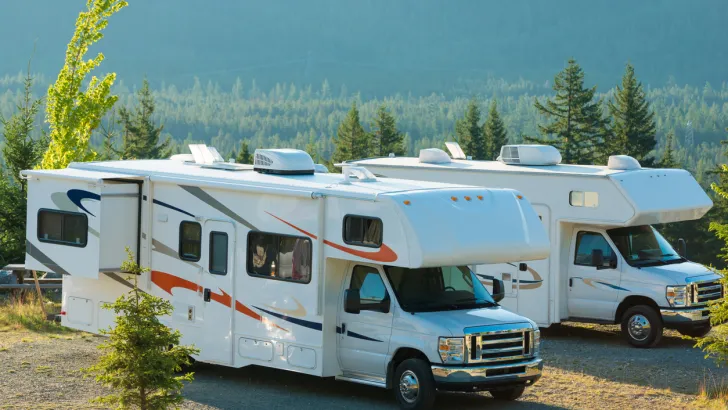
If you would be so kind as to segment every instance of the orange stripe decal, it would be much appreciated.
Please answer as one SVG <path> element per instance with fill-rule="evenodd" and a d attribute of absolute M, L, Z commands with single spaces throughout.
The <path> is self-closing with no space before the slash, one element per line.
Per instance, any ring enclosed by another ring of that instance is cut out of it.
<path fill-rule="evenodd" d="M 396 261 L 398 258 L 397 254 L 389 247 L 385 244 L 382 244 L 380 248 L 377 252 L 369 252 L 355 249 L 340 245 L 324 239 L 324 244 L 325 244 L 343 252 L 356 256 L 361 258 L 379 262 L 387 263 Z M 313 239 L 317 239 L 317 236 L 296 226 L 295 225 L 276 216 L 266 211 L 266 213 L 296 230 Z"/>
<path fill-rule="evenodd" d="M 172 288 L 184 288 L 196 292 L 200 291 L 200 287 L 195 283 L 171 274 L 159 271 L 151 270 L 151 281 L 163 290 L 172 296 Z"/>

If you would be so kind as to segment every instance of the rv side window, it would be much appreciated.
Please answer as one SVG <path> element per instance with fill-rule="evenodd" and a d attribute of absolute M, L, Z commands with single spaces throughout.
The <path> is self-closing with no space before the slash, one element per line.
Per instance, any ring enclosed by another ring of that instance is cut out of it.
<path fill-rule="evenodd" d="M 88 233 L 88 219 L 86 214 L 70 212 L 45 209 L 41 209 L 38 213 L 37 232 L 38 240 L 42 242 L 56 243 L 56 244 L 80 247 L 85 247 L 87 243 Z"/>
<path fill-rule="evenodd" d="M 569 202 L 571 206 L 578 207 L 598 207 L 599 202 L 598 197 L 598 192 L 571 191 L 570 193 Z"/>
<path fill-rule="evenodd" d="M 349 289 L 360 290 L 361 305 L 376 304 L 385 300 L 388 296 L 387 292 L 379 271 L 375 268 L 367 266 L 357 265 L 353 271 Z"/>
<path fill-rule="evenodd" d="M 601 250 L 603 257 L 603 266 L 607 267 L 610 266 L 610 260 L 616 260 L 616 255 L 602 234 L 594 232 L 581 231 L 577 234 L 576 247 L 576 253 L 574 263 L 575 265 L 586 266 L 594 266 L 592 258 L 593 250 Z"/>
<path fill-rule="evenodd" d="M 180 232 L 179 255 L 181 259 L 196 262 L 200 260 L 201 254 L 201 233 L 202 231 L 200 223 L 188 221 L 184 221 L 180 223 Z"/>
<path fill-rule="evenodd" d="M 311 278 L 312 260 L 312 244 L 309 238 L 251 231 L 248 235 L 247 264 L 248 275 L 302 283 L 309 283 Z"/>
<path fill-rule="evenodd" d="M 209 247 L 210 251 L 209 260 L 209 271 L 211 274 L 226 275 L 228 266 L 228 237 L 227 233 L 214 231 L 210 233 L 210 242 Z"/>
<path fill-rule="evenodd" d="M 381 219 L 370 217 L 347 215 L 344 219 L 344 230 L 343 235 L 345 243 L 352 245 L 380 248 L 382 246 L 383 226 Z"/>

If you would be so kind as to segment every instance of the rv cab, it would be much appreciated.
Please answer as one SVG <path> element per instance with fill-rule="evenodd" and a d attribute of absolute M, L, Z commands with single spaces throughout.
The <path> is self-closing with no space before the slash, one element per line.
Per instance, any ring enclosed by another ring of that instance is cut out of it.
<path fill-rule="evenodd" d="M 712 202 L 692 176 L 683 169 L 645 169 L 632 157 L 620 155 L 612 156 L 606 166 L 561 164 L 561 154 L 555 147 L 542 145 L 509 145 L 503 147 L 497 161 L 469 161 L 456 143 L 447 143 L 452 155 L 438 149 L 421 150 L 419 158 L 395 157 L 355 160 L 340 165 L 345 169 L 350 166 L 364 167 L 381 177 L 404 178 L 445 183 L 466 183 L 482 186 L 517 189 L 531 202 L 549 236 L 551 249 L 548 259 L 528 262 L 527 271 L 518 271 L 514 263 L 477 265 L 474 269 L 479 279 L 489 285 L 494 278 L 504 281 L 505 288 L 504 306 L 533 320 L 543 328 L 562 321 L 575 321 L 620 324 L 626 340 L 635 347 L 651 347 L 659 342 L 663 328 L 673 328 L 688 336 L 703 336 L 710 330 L 708 303 L 722 298 L 724 291 L 719 276 L 706 267 L 688 260 L 683 242 L 676 250 L 659 232 L 660 224 L 699 219 L 712 207 Z"/>
<path fill-rule="evenodd" d="M 65 170 L 24 170 L 28 183 L 26 268 L 63 274 L 62 325 L 94 333 L 114 325 L 113 313 L 101 307 L 128 291 L 131 285 L 121 267 L 127 246 L 140 265 L 151 268 L 136 280 L 143 291 L 167 299 L 175 307 L 172 315 L 158 319 L 182 333 L 182 343 L 195 345 L 201 350 L 196 360 L 232 367 L 258 365 L 392 389 L 403 409 L 426 409 L 432 405 L 437 390 L 490 391 L 495 397 L 514 400 L 541 377 L 540 338 L 536 323 L 499 305 L 508 289 L 499 277 L 491 279 L 487 290 L 474 265 L 540 260 L 549 255 L 549 240 L 534 208 L 519 191 L 377 177 L 365 168 L 351 167 L 342 174 L 320 172 L 307 153 L 297 150 L 255 150 L 253 166 L 224 162 L 216 150 L 202 145 L 192 145 L 191 153 L 166 160 L 131 160 L 72 164 Z"/>

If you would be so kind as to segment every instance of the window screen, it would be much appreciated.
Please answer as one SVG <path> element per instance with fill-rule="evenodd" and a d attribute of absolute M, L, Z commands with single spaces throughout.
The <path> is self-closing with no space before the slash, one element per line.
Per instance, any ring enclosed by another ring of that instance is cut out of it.
<path fill-rule="evenodd" d="M 210 251 L 209 262 L 209 271 L 211 274 L 226 275 L 228 266 L 228 237 L 227 233 L 214 231 L 210 233 L 210 242 L 209 247 Z"/>
<path fill-rule="evenodd" d="M 191 261 L 199 261 L 201 256 L 201 226 L 198 222 L 184 221 L 180 225 L 180 234 L 179 255 L 181 259 Z"/>
<path fill-rule="evenodd" d="M 312 260 L 312 243 L 308 238 L 259 232 L 250 232 L 248 236 L 247 269 L 249 275 L 303 283 L 309 283 L 311 278 Z"/>
<path fill-rule="evenodd" d="M 381 248 L 383 233 L 383 226 L 382 221 L 378 218 L 348 215 L 344 219 L 344 242 L 351 245 Z"/>
<path fill-rule="evenodd" d="M 582 231 L 577 234 L 576 253 L 574 263 L 575 265 L 588 266 L 594 266 L 592 262 L 592 251 L 596 249 L 602 251 L 604 264 L 605 267 L 610 266 L 610 261 L 616 259 L 616 255 L 607 241 L 601 233 L 591 232 L 586 232 Z"/>
<path fill-rule="evenodd" d="M 37 231 L 38 240 L 42 242 L 57 243 L 57 244 L 80 247 L 85 247 L 87 243 L 88 233 L 88 219 L 86 214 L 45 209 L 41 209 L 38 214 Z"/>

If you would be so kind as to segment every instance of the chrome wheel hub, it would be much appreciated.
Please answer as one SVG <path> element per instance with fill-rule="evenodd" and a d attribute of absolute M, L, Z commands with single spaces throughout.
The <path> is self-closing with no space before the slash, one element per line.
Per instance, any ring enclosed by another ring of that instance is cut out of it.
<path fill-rule="evenodd" d="M 408 370 L 401 375 L 399 383 L 399 387 L 400 393 L 404 400 L 408 403 L 414 403 L 417 399 L 419 391 L 419 383 L 416 375 L 412 371 Z"/>
<path fill-rule="evenodd" d="M 631 337 L 636 340 L 641 341 L 646 340 L 649 336 L 651 331 L 651 327 L 649 322 L 647 318 L 640 314 L 632 316 L 629 320 L 628 325 L 628 331 Z"/>

